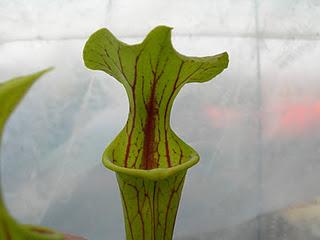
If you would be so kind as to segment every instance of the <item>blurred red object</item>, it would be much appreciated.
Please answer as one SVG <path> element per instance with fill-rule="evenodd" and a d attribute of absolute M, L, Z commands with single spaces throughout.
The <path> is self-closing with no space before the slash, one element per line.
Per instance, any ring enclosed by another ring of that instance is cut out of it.
<path fill-rule="evenodd" d="M 240 121 L 240 119 L 243 114 L 239 111 L 235 109 L 231 108 L 216 106 L 211 106 L 213 105 L 205 107 L 205 111 L 212 121 L 210 122 L 214 128 L 224 128 L 235 124 L 235 123 Z"/>
<path fill-rule="evenodd" d="M 303 101 L 295 103 L 269 104 L 267 108 L 260 112 L 250 113 L 253 117 L 262 122 L 263 135 L 268 138 L 279 137 L 279 136 L 290 137 L 297 136 L 312 131 L 316 128 L 320 128 L 320 100 L 316 101 Z M 240 124 L 243 119 L 245 119 L 246 114 L 249 115 L 245 111 L 238 108 L 214 106 L 212 105 L 204 108 L 206 114 L 210 119 L 210 124 L 215 128 L 226 128 Z"/>
<path fill-rule="evenodd" d="M 320 127 L 320 101 L 313 102 L 303 102 L 291 104 L 283 104 L 282 106 L 272 107 L 264 114 L 263 121 L 264 129 L 264 133 L 267 137 L 284 136 L 295 136 L 311 132 Z"/>

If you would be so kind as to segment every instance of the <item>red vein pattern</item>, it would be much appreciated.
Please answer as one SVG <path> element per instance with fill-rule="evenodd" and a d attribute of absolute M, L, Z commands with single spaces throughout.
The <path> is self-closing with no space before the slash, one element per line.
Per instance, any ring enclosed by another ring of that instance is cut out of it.
<path fill-rule="evenodd" d="M 83 54 L 85 63 L 88 68 L 103 71 L 117 79 L 125 87 L 129 101 L 129 113 L 126 125 L 106 150 L 106 167 L 110 161 L 115 165 L 133 171 L 138 170 L 149 171 L 157 168 L 168 169 L 181 165 L 193 159 L 198 159 L 198 154 L 175 134 L 170 127 L 170 119 L 171 109 L 175 98 L 182 87 L 186 84 L 192 82 L 203 82 L 208 81 L 221 72 L 228 66 L 228 55 L 224 53 L 214 56 L 200 58 L 184 56 L 176 52 L 171 43 L 171 28 L 160 26 L 151 31 L 142 43 L 134 45 L 128 45 L 120 41 L 106 29 L 102 29 L 93 34 L 86 43 Z M 121 195 L 125 220 L 127 240 L 171 240 L 172 236 L 182 189 L 187 169 L 183 167 L 180 171 L 161 180 L 151 180 L 142 176 L 138 176 L 117 172 L 117 178 Z"/>
<path fill-rule="evenodd" d="M 107 150 L 119 159 L 113 162 L 120 166 L 147 170 L 155 168 L 164 168 L 173 167 L 188 161 L 192 155 L 196 155 L 195 151 L 174 134 L 170 126 L 170 114 L 174 99 L 184 84 L 191 82 L 201 82 L 208 81 L 226 68 L 228 63 L 228 57 L 226 53 L 210 57 L 197 58 L 183 56 L 175 51 L 171 43 L 171 29 L 163 25 L 152 30 L 141 44 L 128 45 L 118 40 L 106 29 L 102 29 L 93 34 L 88 40 L 84 49 L 84 58 L 86 66 L 92 69 L 104 71 L 114 77 L 123 84 L 128 95 L 130 108 L 126 126 L 109 146 Z"/>
<path fill-rule="evenodd" d="M 132 177 L 122 174 L 117 174 L 117 179 L 121 193 L 122 201 L 124 204 L 124 215 L 126 220 L 125 223 L 127 231 L 127 240 L 165 240 L 172 239 L 175 221 L 186 172 L 185 170 L 184 172 L 167 179 L 160 181 L 153 181 L 137 177 Z M 135 203 L 129 207 L 126 203 L 134 201 Z"/>

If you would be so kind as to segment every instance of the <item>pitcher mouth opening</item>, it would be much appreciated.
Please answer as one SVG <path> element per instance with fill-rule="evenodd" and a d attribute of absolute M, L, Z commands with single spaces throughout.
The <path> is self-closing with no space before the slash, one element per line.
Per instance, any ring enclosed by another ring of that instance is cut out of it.
<path fill-rule="evenodd" d="M 196 154 L 191 156 L 189 160 L 179 165 L 167 168 L 156 168 L 148 170 L 131 168 L 124 167 L 114 164 L 112 160 L 109 156 L 107 149 L 103 154 L 102 161 L 105 167 L 117 173 L 121 173 L 137 177 L 145 178 L 151 180 L 156 181 L 165 179 L 173 175 L 175 175 L 182 171 L 186 171 L 189 167 L 190 168 L 199 162 L 199 155 Z"/>

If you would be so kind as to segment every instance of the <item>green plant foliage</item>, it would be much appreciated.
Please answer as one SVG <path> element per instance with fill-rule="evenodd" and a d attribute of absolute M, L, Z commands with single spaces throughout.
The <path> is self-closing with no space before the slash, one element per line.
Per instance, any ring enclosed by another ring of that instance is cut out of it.
<path fill-rule="evenodd" d="M 208 81 L 224 70 L 228 65 L 228 54 L 224 53 L 213 56 L 203 57 L 187 57 L 177 52 L 173 47 L 171 41 L 171 27 L 159 26 L 150 32 L 141 44 L 129 45 L 120 41 L 106 29 L 102 29 L 94 33 L 87 42 L 84 48 L 83 54 L 85 65 L 89 68 L 95 70 L 101 70 L 112 76 L 124 86 L 128 96 L 130 109 L 126 125 L 116 138 L 107 148 L 103 157 L 104 166 L 116 172 L 122 198 L 125 219 L 127 239 L 163 240 L 172 239 L 174 225 L 184 179 L 187 169 L 198 162 L 199 158 L 197 152 L 179 138 L 170 127 L 170 118 L 171 110 L 175 97 L 183 86 L 188 83 Z"/>
<path fill-rule="evenodd" d="M 0 239 L 3 240 L 63 240 L 63 235 L 59 233 L 53 231 L 44 227 L 27 225 L 22 225 L 18 223 L 11 217 L 6 208 L 3 199 L 1 192 L 1 186 L 0 189 Z M 0 84 L 0 141 L 3 131 L 4 127 L 7 121 L 11 114 L 27 92 L 32 85 L 37 79 L 50 70 L 51 69 L 47 69 L 28 76 L 23 77 L 19 77 L 6 82 Z"/>
<path fill-rule="evenodd" d="M 85 46 L 83 55 L 86 66 L 91 69 L 102 70 L 116 78 L 126 89 L 130 104 L 130 112 L 126 126 L 108 148 L 108 155 L 115 165 L 137 169 L 169 168 L 186 162 L 197 153 L 180 139 L 170 128 L 170 113 L 174 99 L 181 88 L 187 83 L 208 81 L 225 69 L 228 64 L 228 54 L 224 53 L 215 56 L 199 58 L 183 56 L 175 51 L 171 43 L 171 27 L 160 26 L 154 29 L 141 44 L 133 45 L 128 45 L 119 41 L 106 29 L 101 29 L 91 36 Z"/>

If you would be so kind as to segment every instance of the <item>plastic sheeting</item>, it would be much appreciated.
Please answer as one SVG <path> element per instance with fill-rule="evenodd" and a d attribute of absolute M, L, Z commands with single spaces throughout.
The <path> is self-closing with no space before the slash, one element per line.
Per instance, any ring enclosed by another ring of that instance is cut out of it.
<path fill-rule="evenodd" d="M 132 43 L 141 41 L 147 32 L 157 25 L 164 24 L 174 27 L 173 40 L 175 48 L 183 54 L 202 56 L 227 51 L 230 56 L 230 67 L 214 80 L 204 84 L 191 84 L 183 88 L 176 101 L 172 113 L 172 126 L 179 136 L 198 150 L 201 156 L 201 162 L 189 171 L 184 190 L 175 230 L 177 239 L 234 239 L 256 240 L 267 239 L 284 239 L 296 234 L 297 230 L 285 211 L 277 211 L 292 205 L 310 201 L 320 196 L 319 180 L 320 160 L 320 81 L 317 61 L 320 54 L 319 33 L 320 6 L 317 0 L 256 1 L 248 0 L 148 1 L 144 0 L 46 1 L 0 0 L 0 81 L 52 66 L 56 69 L 44 77 L 34 86 L 8 123 L 3 140 L 1 174 L 7 204 L 14 216 L 24 222 L 42 224 L 67 232 L 76 233 L 94 240 L 125 238 L 120 200 L 114 174 L 103 168 L 101 161 L 102 152 L 124 125 L 128 110 L 128 102 L 123 88 L 115 80 L 103 73 L 87 70 L 82 63 L 82 49 L 88 36 L 101 27 L 107 27 L 125 42 Z M 320 223 L 314 219 L 310 223 L 313 227 L 303 239 L 313 239 L 320 236 Z M 289 228 L 277 230 L 280 234 L 268 232 L 270 226 L 282 226 L 279 221 Z"/>

